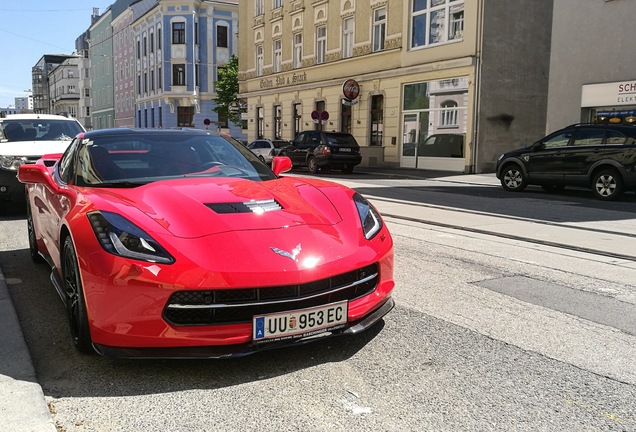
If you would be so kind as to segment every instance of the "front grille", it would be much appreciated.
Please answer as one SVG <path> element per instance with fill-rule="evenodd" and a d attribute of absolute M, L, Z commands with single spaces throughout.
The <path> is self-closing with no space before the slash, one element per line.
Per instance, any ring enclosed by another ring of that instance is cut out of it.
<path fill-rule="evenodd" d="M 281 210 L 282 206 L 276 201 L 272 199 L 266 200 L 255 200 L 244 202 L 214 203 L 206 204 L 207 207 L 219 214 L 238 213 L 261 213 L 271 211 Z"/>
<path fill-rule="evenodd" d="M 252 321 L 252 316 L 312 307 L 344 300 L 352 300 L 368 294 L 375 290 L 379 281 L 378 265 L 374 264 L 349 272 L 306 284 L 257 288 L 179 291 L 172 294 L 163 312 L 164 319 L 175 325 L 211 325 L 245 323 Z"/>

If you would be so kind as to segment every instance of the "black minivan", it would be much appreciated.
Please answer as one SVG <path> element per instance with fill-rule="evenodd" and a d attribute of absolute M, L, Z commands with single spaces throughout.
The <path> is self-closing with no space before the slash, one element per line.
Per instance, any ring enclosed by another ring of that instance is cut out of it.
<path fill-rule="evenodd" d="M 636 191 L 636 125 L 595 124 L 575 124 L 550 134 L 528 147 L 501 154 L 496 166 L 496 175 L 506 191 L 523 191 L 529 184 L 542 186 L 546 190 L 551 191 L 561 189 L 567 186 L 591 187 L 595 196 L 602 200 L 615 200 L 627 189 Z"/>
<path fill-rule="evenodd" d="M 361 163 L 361 157 L 359 144 L 351 134 L 343 132 L 330 132 L 315 130 L 313 131 L 304 131 L 297 134 L 291 145 L 281 151 L 281 155 L 287 156 L 291 159 L 294 166 L 307 166 L 310 173 L 315 174 L 320 169 L 339 169 L 348 174 L 353 172 L 353 167 Z"/>

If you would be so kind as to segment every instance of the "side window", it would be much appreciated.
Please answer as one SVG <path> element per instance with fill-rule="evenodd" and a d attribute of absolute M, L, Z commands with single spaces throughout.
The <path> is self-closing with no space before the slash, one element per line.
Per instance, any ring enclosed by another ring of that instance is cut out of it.
<path fill-rule="evenodd" d="M 636 145 L 636 128 L 632 133 L 628 135 L 624 135 L 624 134 L 618 131 L 611 129 L 607 129 L 607 137 L 605 143 L 608 145 Z"/>
<path fill-rule="evenodd" d="M 543 144 L 546 149 L 554 148 L 563 147 L 567 146 L 570 139 L 573 133 L 574 129 L 566 129 L 568 130 L 560 131 L 550 135 L 543 139 Z"/>
<path fill-rule="evenodd" d="M 69 183 L 73 178 L 75 171 L 73 162 L 76 149 L 79 145 L 80 141 L 79 139 L 74 139 L 64 153 L 58 165 L 58 168 L 60 177 L 64 183 Z"/>
<path fill-rule="evenodd" d="M 305 137 L 305 134 L 301 132 L 297 134 L 294 140 L 294 142 L 296 145 L 300 145 L 303 141 Z"/>
<path fill-rule="evenodd" d="M 582 127 L 577 129 L 574 139 L 572 143 L 573 146 L 602 146 L 605 134 L 605 130 L 602 128 L 584 128 Z"/>

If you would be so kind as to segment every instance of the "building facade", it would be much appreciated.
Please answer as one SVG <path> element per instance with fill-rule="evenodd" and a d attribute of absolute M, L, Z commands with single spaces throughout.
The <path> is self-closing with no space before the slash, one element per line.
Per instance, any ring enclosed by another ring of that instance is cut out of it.
<path fill-rule="evenodd" d="M 93 129 L 91 116 L 92 108 L 90 73 L 89 40 L 91 34 L 87 31 L 75 40 L 75 49 L 78 56 L 78 72 L 79 70 L 78 89 L 79 96 L 77 118 L 87 131 Z M 98 9 L 94 9 L 92 18 L 93 22 L 99 15 Z"/>
<path fill-rule="evenodd" d="M 231 55 L 237 52 L 238 1 L 174 0 L 158 0 L 156 6 L 133 22 L 135 69 L 135 106 L 136 116 L 135 125 L 142 128 L 167 127 L 228 128 L 233 136 L 240 135 L 243 130 L 222 120 L 213 110 L 215 106 L 215 85 L 217 69 L 228 63 Z"/>
<path fill-rule="evenodd" d="M 53 114 L 62 115 L 67 114 L 73 117 L 78 117 L 78 112 L 80 95 L 78 86 L 79 80 L 79 57 L 74 57 L 66 60 L 51 71 L 48 76 L 49 89 L 51 112 Z"/>
<path fill-rule="evenodd" d="M 547 132 L 552 131 L 573 123 L 586 122 L 636 123 L 636 59 L 631 53 L 630 40 L 636 36 L 636 28 L 632 25 L 636 17 L 636 9 L 633 3 L 627 0 L 617 0 L 597 2 L 593 0 L 560 0 L 555 2 L 552 32 L 552 43 L 547 114 Z M 621 36 L 612 39 L 611 43 L 599 43 L 607 36 L 607 29 L 614 29 Z"/>
<path fill-rule="evenodd" d="M 44 54 L 32 68 L 32 83 L 33 105 L 33 111 L 36 113 L 49 114 L 52 112 L 51 107 L 51 103 L 49 79 L 49 73 L 55 68 L 61 64 L 67 59 L 75 57 L 74 55 L 62 55 Z"/>
<path fill-rule="evenodd" d="M 33 112 L 33 97 L 30 93 L 28 96 L 22 97 L 17 97 L 13 100 L 15 100 L 15 108 L 18 113 L 28 113 Z"/>
<path fill-rule="evenodd" d="M 248 140 L 259 137 L 291 139 L 302 130 L 317 129 L 351 132 L 362 147 L 363 165 L 412 167 L 462 172 L 487 172 L 493 169 L 498 156 L 510 143 L 545 131 L 545 116 L 536 110 L 546 105 L 552 1 L 456 0 L 415 1 L 357 0 L 324 1 L 294 0 L 268 2 L 259 0 L 240 4 L 239 96 L 247 102 Z M 440 140 L 430 140 L 435 134 Z"/>
<path fill-rule="evenodd" d="M 89 29 L 90 36 L 89 43 L 90 78 L 90 92 L 92 105 L 91 116 L 92 127 L 98 129 L 114 127 L 114 119 L 115 115 L 114 102 L 113 50 L 112 7 L 111 6 L 93 22 Z"/>

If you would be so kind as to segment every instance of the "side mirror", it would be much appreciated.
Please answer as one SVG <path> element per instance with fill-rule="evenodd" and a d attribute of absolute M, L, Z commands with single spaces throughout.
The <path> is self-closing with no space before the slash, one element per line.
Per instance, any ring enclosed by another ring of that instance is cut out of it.
<path fill-rule="evenodd" d="M 52 179 L 49 171 L 44 163 L 37 163 L 35 164 L 24 164 L 19 167 L 17 176 L 19 181 L 22 183 L 27 183 L 44 184 L 56 190 L 58 189 Z"/>
<path fill-rule="evenodd" d="M 292 163 L 290 158 L 285 156 L 275 156 L 272 161 L 272 170 L 276 176 L 284 172 L 290 171 L 292 167 Z"/>

